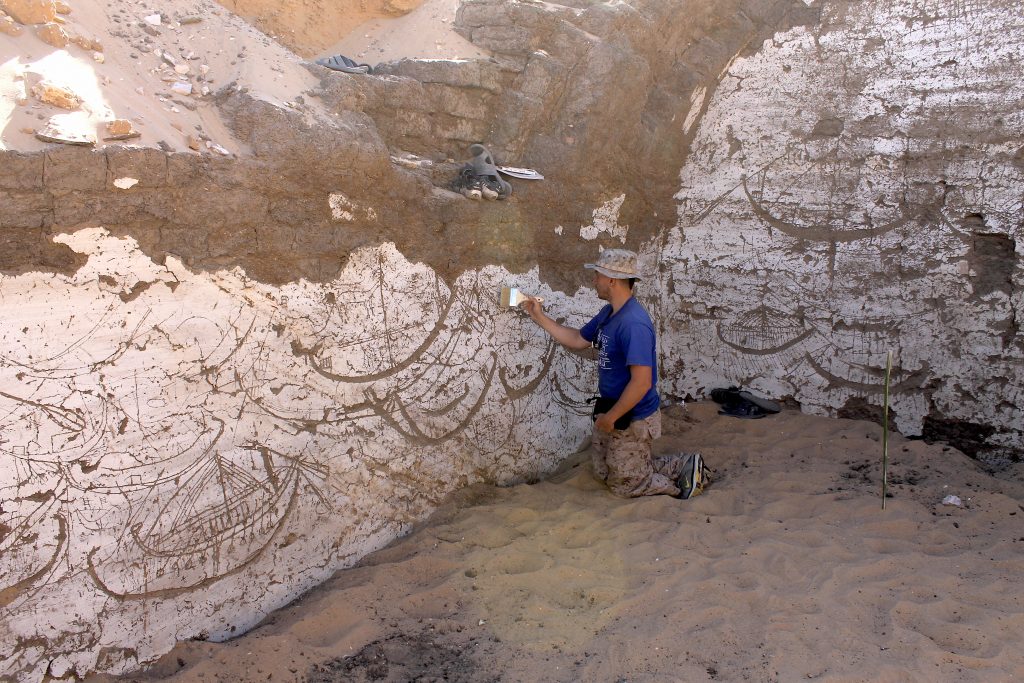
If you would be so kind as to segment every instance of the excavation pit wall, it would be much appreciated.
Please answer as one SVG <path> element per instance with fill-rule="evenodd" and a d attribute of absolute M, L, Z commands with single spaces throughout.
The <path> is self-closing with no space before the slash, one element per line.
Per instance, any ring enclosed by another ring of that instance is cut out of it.
<path fill-rule="evenodd" d="M 21 680 L 138 668 L 184 638 L 228 638 L 424 518 L 447 492 L 472 482 L 515 483 L 542 476 L 587 442 L 586 399 L 596 382 L 592 360 L 557 348 L 522 315 L 498 308 L 499 287 L 512 285 L 544 296 L 551 314 L 575 326 L 599 306 L 581 266 L 603 247 L 634 247 L 649 275 L 637 292 L 657 320 L 664 398 L 700 397 L 711 387 L 741 384 L 816 414 L 878 417 L 887 351 L 894 351 L 892 397 L 895 426 L 905 434 L 950 439 L 978 453 L 1020 453 L 1024 371 L 1021 198 L 1024 194 L 1022 87 L 1015 68 L 1024 49 L 1024 21 L 1009 3 L 936 2 L 926 14 L 913 3 L 753 3 L 744 14 L 722 4 L 683 20 L 656 3 L 638 3 L 650 16 L 623 8 L 547 14 L 519 3 L 473 2 L 461 25 L 467 36 L 497 53 L 488 64 L 399 63 L 371 81 L 326 73 L 316 96 L 336 113 L 325 123 L 227 88 L 218 105 L 253 155 L 225 158 L 118 147 L 2 153 L 0 164 L 0 563 L 1 675 Z M 449 187 L 472 137 L 482 136 L 499 160 L 540 167 L 548 180 L 518 183 L 508 202 L 471 202 Z M 557 36 L 553 22 L 574 24 L 544 49 L 531 35 Z M 671 54 L 655 60 L 653 29 Z"/>

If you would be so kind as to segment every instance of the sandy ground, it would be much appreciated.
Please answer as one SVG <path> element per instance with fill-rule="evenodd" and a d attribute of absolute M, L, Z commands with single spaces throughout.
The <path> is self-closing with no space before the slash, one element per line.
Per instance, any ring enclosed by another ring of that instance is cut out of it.
<path fill-rule="evenodd" d="M 373 17 L 359 26 L 347 36 L 324 51 L 320 56 L 342 54 L 373 66 L 380 63 L 408 57 L 443 59 L 463 59 L 488 58 L 488 54 L 450 29 L 461 0 L 425 0 L 421 5 L 404 16 L 396 18 Z"/>
<path fill-rule="evenodd" d="M 99 42 L 102 50 L 85 49 L 73 43 L 61 48 L 46 43 L 37 36 L 39 26 L 24 26 L 19 36 L 0 35 L 0 146 L 25 151 L 52 146 L 35 135 L 55 116 L 71 129 L 93 134 L 97 148 L 109 144 L 124 144 L 186 151 L 192 135 L 199 153 L 245 153 L 221 122 L 212 99 L 218 90 L 230 84 L 249 88 L 254 95 L 282 107 L 294 106 L 295 97 L 317 85 L 317 78 L 302 66 L 300 58 L 215 3 L 203 0 L 174 0 L 154 6 L 125 0 L 73 0 L 63 27 L 68 36 L 86 36 Z M 67 109 L 46 103 L 32 93 L 32 86 L 42 80 L 72 92 L 83 100 L 78 107 Z M 128 120 L 141 137 L 123 141 L 105 141 L 105 123 L 114 119 Z"/>
<path fill-rule="evenodd" d="M 247 88 L 253 96 L 280 107 L 304 112 L 310 120 L 329 116 L 308 93 L 318 87 L 318 77 L 307 68 L 302 57 L 213 0 L 163 0 L 158 4 L 134 0 L 67 0 L 71 12 L 57 16 L 50 29 L 62 31 L 69 42 L 61 48 L 43 41 L 39 35 L 44 25 L 17 25 L 18 36 L 0 32 L 0 149 L 33 151 L 61 144 L 42 140 L 37 135 L 50 124 L 79 139 L 91 138 L 96 149 L 111 144 L 151 147 L 216 155 L 247 154 L 249 150 L 235 139 L 221 118 L 213 99 L 225 87 Z M 373 65 L 406 57 L 470 58 L 484 55 L 451 29 L 459 0 L 360 0 L 361 12 L 345 14 L 350 21 L 364 21 L 348 37 L 316 56 L 343 54 Z M 314 18 L 297 11 L 291 29 L 277 26 L 293 45 L 321 46 L 333 34 Z M 71 93 L 80 101 L 72 107 L 56 106 L 32 91 L 43 82 Z M 138 136 L 125 140 L 108 140 L 107 123 L 117 119 L 128 121 Z M 279 25 L 285 19 L 276 4 L 262 0 L 241 4 L 254 13 L 262 4 Z M 387 20 L 379 17 L 405 7 L 416 7 L 408 14 Z M 300 50 L 312 55 L 313 48 Z"/>
<path fill-rule="evenodd" d="M 425 0 L 219 0 L 220 4 L 248 20 L 269 35 L 303 56 L 313 56 L 339 41 L 370 20 L 378 18 L 392 18 L 402 16 L 417 8 Z"/>
<path fill-rule="evenodd" d="M 687 502 L 664 497 L 629 500 L 613 497 L 590 474 L 587 454 L 549 481 L 503 489 L 479 486 L 461 492 L 418 530 L 335 577 L 244 636 L 228 643 L 184 642 L 146 674 L 131 680 L 216 681 L 800 681 L 1024 681 L 1024 523 L 1024 487 L 1018 470 L 995 479 L 958 451 L 893 435 L 890 444 L 891 498 L 880 508 L 880 427 L 872 423 L 807 416 L 790 410 L 758 421 L 719 416 L 713 403 L 666 409 L 666 434 L 655 446 L 659 452 L 700 449 L 717 472 L 714 483 L 704 494 Z M 946 495 L 960 496 L 962 507 L 941 504 Z"/>

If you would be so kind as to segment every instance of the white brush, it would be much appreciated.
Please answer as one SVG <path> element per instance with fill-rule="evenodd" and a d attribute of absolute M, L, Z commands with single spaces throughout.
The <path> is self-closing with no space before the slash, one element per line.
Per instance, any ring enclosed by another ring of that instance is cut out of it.
<path fill-rule="evenodd" d="M 539 303 L 543 302 L 543 298 L 527 295 L 516 288 L 502 287 L 499 303 L 503 307 L 518 307 L 523 301 L 532 300 Z"/>

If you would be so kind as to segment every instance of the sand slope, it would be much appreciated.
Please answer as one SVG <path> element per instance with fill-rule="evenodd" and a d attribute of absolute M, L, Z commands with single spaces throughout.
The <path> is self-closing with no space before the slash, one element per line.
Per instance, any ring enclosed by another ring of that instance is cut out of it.
<path fill-rule="evenodd" d="M 219 0 L 224 6 L 249 20 L 262 30 L 298 53 L 307 56 L 315 54 L 350 33 L 357 27 L 373 19 L 400 16 L 419 6 L 423 0 Z"/>
<path fill-rule="evenodd" d="M 343 54 L 372 65 L 406 58 L 465 59 L 485 58 L 489 55 L 451 29 L 461 0 L 427 0 L 404 16 L 393 18 L 376 16 L 369 18 L 340 40 L 333 43 L 323 51 L 323 55 Z"/>
<path fill-rule="evenodd" d="M 1024 629 L 1024 487 L 1019 480 L 994 479 L 957 451 L 895 436 L 891 444 L 893 497 L 879 509 L 880 428 L 872 423 L 812 417 L 789 411 L 767 419 L 747 421 L 718 416 L 715 404 L 699 403 L 687 412 L 671 408 L 659 450 L 700 448 L 718 472 L 706 495 L 684 502 L 664 497 L 618 500 L 590 477 L 588 464 L 573 467 L 551 481 L 505 489 L 476 487 L 462 492 L 419 530 L 343 572 L 249 634 L 227 644 L 183 643 L 141 680 L 170 676 L 177 681 L 362 681 L 366 680 L 529 681 L 1011 681 L 1024 679 L 1024 658 L 1019 635 Z M 940 504 L 949 493 L 962 497 L 962 509 Z"/>
<path fill-rule="evenodd" d="M 19 36 L 0 35 L 0 147 L 28 151 L 49 146 L 34 135 L 52 116 L 74 117 L 79 128 L 96 132 L 97 146 L 104 146 L 105 122 L 115 119 L 130 120 L 142 137 L 129 140 L 129 144 L 183 151 L 189 148 L 189 135 L 202 142 L 197 151 L 212 153 L 208 141 L 233 153 L 244 152 L 222 124 L 214 102 L 215 93 L 227 86 L 247 88 L 257 97 L 282 107 L 293 106 L 295 98 L 318 83 L 299 57 L 215 3 L 204 0 L 174 0 L 151 7 L 125 0 L 73 0 L 63 27 L 67 34 L 86 36 L 98 42 L 102 50 L 87 50 L 73 43 L 61 48 L 46 43 L 38 37 L 39 26 L 24 26 Z M 82 105 L 70 111 L 41 102 L 30 93 L 35 73 L 82 96 Z"/>

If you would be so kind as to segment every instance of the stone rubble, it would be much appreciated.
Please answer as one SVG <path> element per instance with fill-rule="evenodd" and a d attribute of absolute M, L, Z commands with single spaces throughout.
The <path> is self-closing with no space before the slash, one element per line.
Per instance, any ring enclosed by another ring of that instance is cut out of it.
<path fill-rule="evenodd" d="M 44 24 L 49 22 L 53 22 L 57 14 L 56 6 L 53 0 L 4 0 L 0 5 L 0 7 L 16 21 L 24 25 Z"/>
<path fill-rule="evenodd" d="M 50 45 L 58 48 L 62 48 L 68 45 L 71 39 L 62 26 L 54 22 L 50 22 L 44 24 L 37 28 L 36 35 L 44 42 Z"/>
<path fill-rule="evenodd" d="M 141 133 L 134 128 L 133 124 L 130 120 L 122 119 L 116 119 L 107 123 L 105 127 L 106 133 L 103 139 L 106 141 L 121 141 L 140 137 Z"/>
<path fill-rule="evenodd" d="M 42 141 L 81 146 L 90 146 L 96 144 L 96 137 L 93 131 L 87 130 L 61 115 L 57 115 L 50 118 L 44 127 L 35 132 L 35 136 Z"/>
<path fill-rule="evenodd" d="M 110 63 L 112 54 L 122 53 L 144 68 L 135 70 L 142 81 L 131 84 L 131 91 L 152 98 L 143 108 L 156 104 L 168 116 L 150 130 L 168 126 L 175 118 L 186 117 L 198 123 L 188 112 L 198 112 L 203 103 L 209 104 L 216 88 L 237 75 L 237 71 L 222 78 L 220 72 L 254 56 L 250 50 L 255 39 L 266 45 L 269 41 L 236 16 L 216 9 L 210 10 L 200 4 L 159 11 L 151 6 L 141 8 L 120 2 L 110 2 L 108 13 L 108 35 L 117 40 L 111 53 L 103 43 L 111 38 L 89 32 L 105 30 L 88 21 L 89 13 L 72 14 L 73 2 L 18 0 L 0 0 L 0 32 L 13 36 L 22 35 L 27 28 L 49 45 L 74 53 L 75 47 L 85 50 L 96 71 L 96 79 L 103 88 L 115 87 L 118 80 L 103 71 L 103 65 Z M 264 68 L 281 75 L 292 73 L 291 83 L 304 81 L 309 75 L 296 61 L 284 69 L 279 63 L 266 64 Z M 107 141 L 102 129 L 106 117 L 100 116 L 98 99 L 92 109 L 85 108 L 93 118 L 98 136 Z M 176 149 L 207 155 L 220 153 L 202 146 L 198 151 L 181 139 Z M 23 130 L 40 140 L 35 128 L 19 122 L 7 132 Z M 73 91 L 78 87 L 74 78 L 64 78 L 56 74 L 63 85 Z M 124 102 L 119 98 L 109 101 L 114 109 L 125 108 Z M 46 135 L 49 141 L 59 141 L 68 136 Z M 224 150 L 235 145 L 224 139 Z M 122 119 L 127 112 L 115 111 Z M 116 61 L 115 70 L 124 66 Z M 232 32 L 224 36 L 225 27 Z M 156 139 L 145 144 L 156 145 Z M 122 43 L 129 49 L 121 51 Z M 161 88 L 152 84 L 167 84 Z M 156 55 L 155 62 L 148 55 Z"/>
<path fill-rule="evenodd" d="M 13 37 L 19 36 L 23 31 L 22 26 L 17 23 L 13 18 L 0 11 L 0 32 Z"/>
<path fill-rule="evenodd" d="M 32 87 L 32 94 L 41 102 L 65 109 L 72 110 L 78 109 L 82 102 L 82 98 L 69 89 L 54 84 L 47 81 L 41 81 Z"/>

